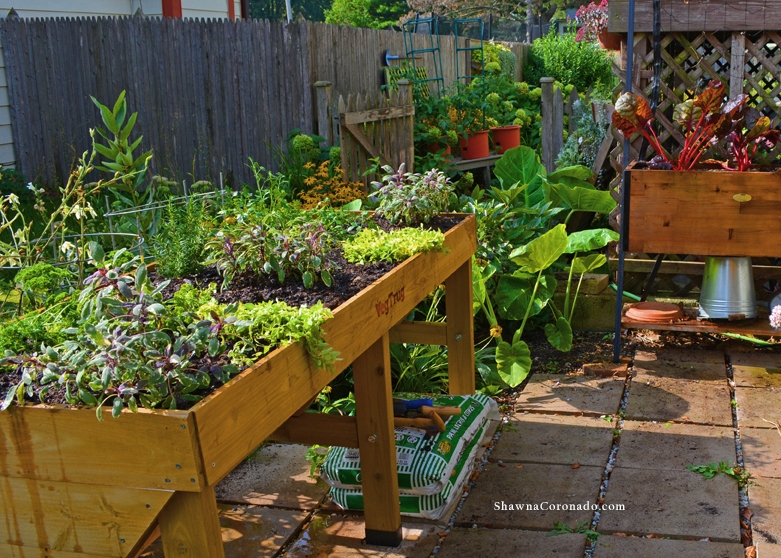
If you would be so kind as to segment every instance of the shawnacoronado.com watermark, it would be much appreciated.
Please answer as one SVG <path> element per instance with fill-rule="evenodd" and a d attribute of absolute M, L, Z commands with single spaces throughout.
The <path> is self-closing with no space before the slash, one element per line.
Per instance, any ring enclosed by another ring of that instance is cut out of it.
<path fill-rule="evenodd" d="M 598 504 L 587 501 L 584 503 L 552 503 L 547 501 L 535 503 L 516 503 L 501 501 L 496 501 L 494 504 L 494 511 L 625 511 L 625 504 Z"/>

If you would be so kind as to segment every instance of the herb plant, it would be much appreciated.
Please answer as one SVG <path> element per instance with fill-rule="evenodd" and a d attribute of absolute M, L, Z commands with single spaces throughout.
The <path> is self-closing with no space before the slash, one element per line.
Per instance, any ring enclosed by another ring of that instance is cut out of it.
<path fill-rule="evenodd" d="M 426 223 L 434 216 L 448 209 L 450 196 L 453 190 L 453 186 L 447 176 L 435 169 L 423 174 L 404 172 L 404 163 L 396 171 L 388 165 L 382 168 L 385 173 L 381 182 L 373 182 L 372 186 L 377 189 L 375 195 L 379 202 L 376 212 L 386 218 L 392 223 L 403 223 L 409 225 L 420 223 Z"/>
<path fill-rule="evenodd" d="M 197 272 L 202 266 L 202 257 L 208 234 L 208 215 L 203 200 L 190 198 L 181 206 L 175 206 L 169 201 L 166 217 L 162 224 L 160 233 L 153 238 L 152 249 L 157 258 L 157 268 L 162 277 L 183 277 Z"/>
<path fill-rule="evenodd" d="M 397 262 L 402 261 L 417 253 L 443 250 L 444 240 L 444 234 L 439 231 L 433 231 L 420 228 L 404 228 L 390 232 L 374 229 L 364 229 L 359 234 L 343 243 L 343 255 L 347 261 L 360 264 L 373 263 L 382 261 Z"/>

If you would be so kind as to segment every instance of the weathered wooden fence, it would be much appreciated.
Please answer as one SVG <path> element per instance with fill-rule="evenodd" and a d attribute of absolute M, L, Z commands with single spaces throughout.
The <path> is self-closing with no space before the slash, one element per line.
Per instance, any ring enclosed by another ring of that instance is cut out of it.
<path fill-rule="evenodd" d="M 139 112 L 136 132 L 144 135 L 143 148 L 154 150 L 152 172 L 180 180 L 217 179 L 223 174 L 229 186 L 253 179 L 247 165 L 249 156 L 268 167 L 275 168 L 273 153 L 296 128 L 308 133 L 317 130 L 315 81 L 331 81 L 334 91 L 345 96 L 377 92 L 383 82 L 382 55 L 387 50 L 404 57 L 403 33 L 341 27 L 309 22 L 287 24 L 262 20 L 190 20 L 135 17 L 129 18 L 37 19 L 1 20 L 0 35 L 4 49 L 17 166 L 30 178 L 57 185 L 67 176 L 76 156 L 90 147 L 89 128 L 100 124 L 99 112 L 89 99 L 90 94 L 105 104 L 112 102 L 122 90 L 126 90 L 130 110 Z M 444 85 L 452 84 L 456 74 L 454 37 L 442 36 L 441 41 Z M 423 56 L 430 76 L 434 74 L 433 64 Z M 522 45 L 511 45 L 522 60 Z"/>
<path fill-rule="evenodd" d="M 340 96 L 338 102 L 343 176 L 345 181 L 363 181 L 367 187 L 371 177 L 364 175 L 370 164 L 369 159 L 377 159 L 380 165 L 389 165 L 396 170 L 404 163 L 406 172 L 412 172 L 414 163 L 414 149 L 413 130 L 414 108 L 411 83 L 405 80 L 399 82 L 399 88 L 386 96 L 382 94 L 377 96 L 361 95 L 354 97 L 350 95 L 346 100 Z"/>
<path fill-rule="evenodd" d="M 662 0 L 662 17 L 660 101 L 656 114 L 658 136 L 671 151 L 676 151 L 684 139 L 678 128 L 672 125 L 673 106 L 692 97 L 707 80 L 717 79 L 724 83 L 731 98 L 743 92 L 749 96 L 749 103 L 779 124 L 781 93 L 781 35 L 775 31 L 755 31 L 756 27 L 772 21 L 775 29 L 781 21 L 781 2 L 767 2 L 764 10 L 759 2 L 709 2 L 693 2 L 690 6 L 678 0 Z M 651 31 L 652 14 L 649 3 L 639 7 L 636 16 L 636 29 L 643 32 L 635 34 L 633 91 L 647 99 L 651 98 L 654 53 Z M 681 294 L 699 286 L 701 279 L 701 265 L 692 262 L 698 256 L 666 255 L 656 287 Z M 628 283 L 640 285 L 649 270 L 646 254 L 630 254 L 626 266 Z M 616 141 L 610 155 L 612 166 L 619 172 L 610 189 L 620 203 L 623 138 L 617 130 L 610 129 Z M 770 278 L 781 280 L 781 268 L 771 266 L 777 261 L 755 258 L 755 280 L 764 283 Z M 618 32 L 626 32 L 626 6 L 624 1 L 617 0 L 610 3 L 610 30 Z M 614 70 L 625 83 L 625 52 L 624 59 Z M 630 161 L 638 158 L 639 141 L 630 148 Z M 618 208 L 611 217 L 612 225 L 618 229 Z M 770 158 L 778 160 L 781 148 L 777 145 Z M 758 288 L 757 298 L 766 298 L 770 295 Z M 762 17 L 743 17 L 758 10 L 762 13 Z M 677 288 L 671 281 L 676 276 Z M 714 7 L 722 8 L 717 14 Z"/>

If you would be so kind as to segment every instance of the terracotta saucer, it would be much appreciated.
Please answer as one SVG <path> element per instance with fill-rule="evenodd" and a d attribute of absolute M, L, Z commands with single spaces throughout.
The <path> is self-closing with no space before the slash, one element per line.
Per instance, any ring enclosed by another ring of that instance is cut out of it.
<path fill-rule="evenodd" d="M 625 312 L 626 317 L 631 321 L 645 323 L 663 323 L 683 319 L 684 315 L 683 310 L 676 304 L 656 302 L 640 302 L 631 305 Z"/>

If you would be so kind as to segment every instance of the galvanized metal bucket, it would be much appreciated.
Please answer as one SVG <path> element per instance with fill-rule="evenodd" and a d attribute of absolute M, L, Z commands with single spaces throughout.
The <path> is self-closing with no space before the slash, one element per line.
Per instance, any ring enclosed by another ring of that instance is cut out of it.
<path fill-rule="evenodd" d="M 700 299 L 699 317 L 709 319 L 744 319 L 755 318 L 757 314 L 751 257 L 726 257 L 708 256 L 706 260 Z"/>

